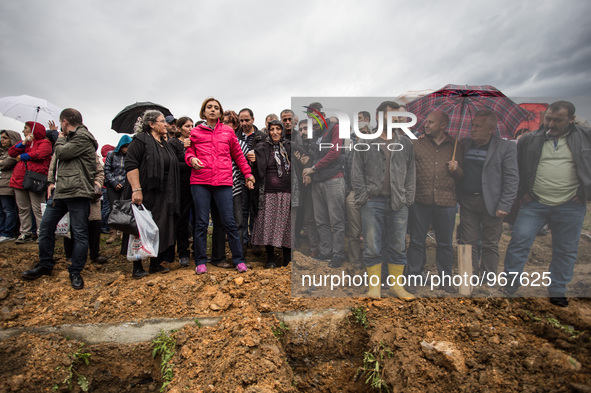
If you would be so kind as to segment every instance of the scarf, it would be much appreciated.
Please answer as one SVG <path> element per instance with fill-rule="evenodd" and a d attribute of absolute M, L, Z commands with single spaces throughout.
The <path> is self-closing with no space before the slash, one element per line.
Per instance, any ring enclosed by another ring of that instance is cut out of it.
<path fill-rule="evenodd" d="M 179 195 L 177 191 L 178 187 L 178 168 L 176 156 L 169 144 L 163 140 L 163 148 L 159 146 L 157 140 L 149 133 L 139 133 L 136 137 L 144 142 L 145 148 L 145 156 L 143 160 L 143 165 L 145 166 L 146 184 L 142 183 L 142 187 L 145 191 L 164 192 L 166 195 L 166 201 L 173 212 L 178 212 L 178 200 Z M 170 158 L 170 164 L 168 170 L 168 176 L 164 179 L 164 159 L 161 154 L 169 154 Z"/>
<path fill-rule="evenodd" d="M 274 150 L 274 158 L 277 165 L 277 171 L 278 177 L 282 177 L 283 173 L 289 174 L 291 167 L 290 160 L 283 143 L 283 140 L 279 140 L 281 141 L 275 142 L 270 141 L 270 142 Z"/>

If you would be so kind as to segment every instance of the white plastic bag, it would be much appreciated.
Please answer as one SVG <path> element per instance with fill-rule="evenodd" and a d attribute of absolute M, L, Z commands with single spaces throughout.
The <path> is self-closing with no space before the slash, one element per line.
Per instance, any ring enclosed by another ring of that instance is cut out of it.
<path fill-rule="evenodd" d="M 159 229 L 153 219 L 151 212 L 144 207 L 142 203 L 139 208 L 136 204 L 132 204 L 132 208 L 139 234 L 138 240 L 142 243 L 139 249 L 139 253 L 145 257 L 142 258 L 153 257 L 157 257 L 159 250 Z"/>
<path fill-rule="evenodd" d="M 139 239 L 132 235 L 129 235 L 129 241 L 127 244 L 127 258 L 131 261 L 139 261 L 145 258 L 140 252 L 140 248 L 142 247 L 142 243 Z"/>
<path fill-rule="evenodd" d="M 67 212 L 62 218 L 59 222 L 56 228 L 55 232 L 55 236 L 58 237 L 64 237 L 71 238 L 70 231 L 70 219 L 69 212 Z M 44 215 L 46 208 L 46 203 L 41 203 L 41 210 L 42 216 Z"/>
<path fill-rule="evenodd" d="M 137 239 L 134 235 L 129 235 L 129 238 L 127 252 L 127 259 L 131 261 L 136 261 L 146 259 L 145 253 L 141 252 L 142 243 L 138 237 Z"/>

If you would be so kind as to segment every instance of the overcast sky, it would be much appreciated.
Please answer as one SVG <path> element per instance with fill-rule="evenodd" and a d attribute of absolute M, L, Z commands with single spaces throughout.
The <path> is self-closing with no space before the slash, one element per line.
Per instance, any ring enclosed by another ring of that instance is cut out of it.
<path fill-rule="evenodd" d="M 291 96 L 374 96 L 395 97 L 409 90 L 437 89 L 449 84 L 491 84 L 511 97 L 591 97 L 591 2 L 587 1 L 383 1 L 215 1 L 76 1 L 54 0 L 50 2 L 20 0 L 0 2 L 0 71 L 2 78 L 0 97 L 25 94 L 45 98 L 60 107 L 74 107 L 82 112 L 85 123 L 101 144 L 116 144 L 120 136 L 110 129 L 112 118 L 124 107 L 137 101 L 153 101 L 169 108 L 177 118 L 187 114 L 197 121 L 200 104 L 207 95 L 218 98 L 225 109 L 253 108 L 255 115 L 255 125 L 262 127 L 266 115 L 290 107 Z M 0 116 L 0 127 L 22 131 L 23 124 Z M 577 108 L 577 113 L 585 115 L 590 109 Z"/>

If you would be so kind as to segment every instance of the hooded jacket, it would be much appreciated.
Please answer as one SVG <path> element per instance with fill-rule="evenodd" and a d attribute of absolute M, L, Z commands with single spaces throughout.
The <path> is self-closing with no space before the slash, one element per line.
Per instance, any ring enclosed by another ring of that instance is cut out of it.
<path fill-rule="evenodd" d="M 47 174 L 52 154 L 52 145 L 50 141 L 45 139 L 46 133 L 44 128 L 35 127 L 33 134 L 33 142 L 25 144 L 20 142 L 10 147 L 7 153 L 14 158 L 20 155 L 20 160 L 14 168 L 10 183 L 10 187 L 19 189 L 23 189 L 23 180 L 27 169 L 42 174 Z"/>
<path fill-rule="evenodd" d="M 106 158 L 108 153 L 111 151 L 112 151 L 116 148 L 114 146 L 107 144 L 101 148 L 101 153 L 103 165 L 106 161 Z"/>
<path fill-rule="evenodd" d="M 126 182 L 125 159 L 125 155 L 120 152 L 121 147 L 129 144 L 132 140 L 131 136 L 125 135 L 121 137 L 117 146 L 114 150 L 107 153 L 104 167 L 105 179 L 105 185 L 114 189 L 120 183 L 123 187 Z"/>
<path fill-rule="evenodd" d="M 233 186 L 232 171 L 232 159 L 234 160 L 245 177 L 251 176 L 251 170 L 243 153 L 233 129 L 219 121 L 213 130 L 204 123 L 199 125 L 192 130 L 190 135 L 191 145 L 187 150 L 185 156 L 185 162 L 191 167 L 191 159 L 196 156 L 202 163 L 204 167 L 198 170 L 192 169 L 190 180 L 190 184 L 199 184 L 217 186 Z"/>
<path fill-rule="evenodd" d="M 9 148 L 4 148 L 0 146 L 0 195 L 14 195 L 14 189 L 10 187 L 9 183 L 13 172 L 13 169 L 17 163 L 16 159 L 9 156 L 8 151 Z M 1 132 L 6 132 L 10 140 L 10 145 L 12 146 L 20 142 L 21 138 L 20 134 L 14 131 L 8 130 L 4 130 Z"/>
<path fill-rule="evenodd" d="M 55 183 L 55 190 L 54 199 L 61 199 L 81 197 L 91 199 L 94 195 L 94 181 L 96 169 L 96 151 L 98 147 L 98 143 L 85 126 L 82 125 L 77 127 L 75 131 L 69 132 L 67 136 L 58 138 L 55 145 L 55 153 L 56 159 L 55 166 L 51 174 L 48 178 L 48 183 Z"/>

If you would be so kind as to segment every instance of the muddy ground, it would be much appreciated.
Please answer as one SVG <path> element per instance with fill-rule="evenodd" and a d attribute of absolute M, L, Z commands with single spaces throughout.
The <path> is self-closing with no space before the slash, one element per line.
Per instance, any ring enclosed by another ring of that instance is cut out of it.
<path fill-rule="evenodd" d="M 291 297 L 292 266 L 265 271 L 262 257 L 246 254 L 252 269 L 245 274 L 209 266 L 209 273 L 197 277 L 192 268 L 182 268 L 174 262 L 171 272 L 135 280 L 131 278 L 131 263 L 117 253 L 120 242 L 102 249 L 109 262 L 103 266 L 89 262 L 83 274 L 86 289 L 75 292 L 70 286 L 63 253 L 58 245 L 58 261 L 52 275 L 33 282 L 22 281 L 19 274 L 37 261 L 37 244 L 0 244 L 0 327 L 4 332 L 14 328 L 141 321 L 153 318 L 222 317 L 220 322 L 208 328 L 194 322 L 168 335 L 175 351 L 164 351 L 152 358 L 153 344 L 146 342 L 131 344 L 85 344 L 67 336 L 26 332 L 0 340 L 0 392 L 80 392 L 156 392 L 173 376 L 163 391 L 178 392 L 368 392 L 380 390 L 395 392 L 507 392 L 591 392 L 591 299 L 573 298 L 568 308 L 553 307 L 546 298 L 503 298 L 496 291 L 476 298 L 420 298 L 407 302 L 390 297 L 379 300 L 343 297 L 329 298 Z M 574 286 L 591 286 L 591 241 L 582 238 Z M 543 272 L 551 258 L 550 236 L 537 238 L 530 265 Z M 300 253 L 295 253 L 295 267 L 317 263 Z M 502 255 L 510 236 L 506 232 L 501 243 Z M 429 245 L 428 261 L 433 260 L 434 246 Z M 162 357 L 171 359 L 162 368 Z"/>

